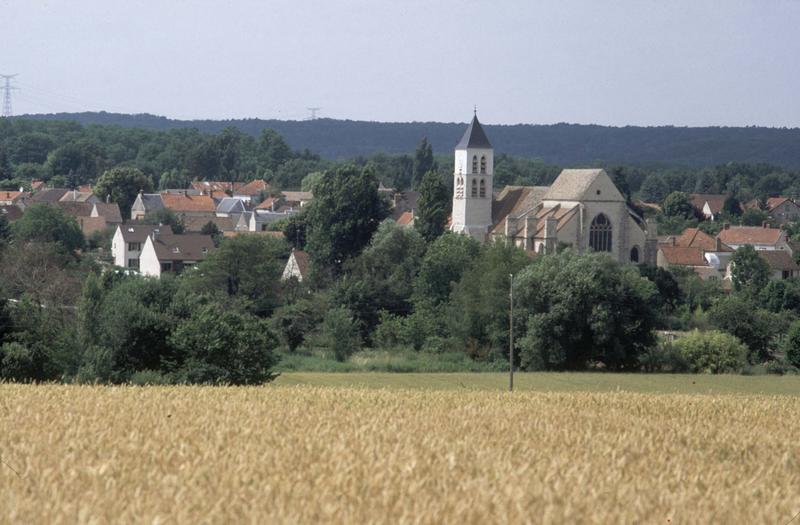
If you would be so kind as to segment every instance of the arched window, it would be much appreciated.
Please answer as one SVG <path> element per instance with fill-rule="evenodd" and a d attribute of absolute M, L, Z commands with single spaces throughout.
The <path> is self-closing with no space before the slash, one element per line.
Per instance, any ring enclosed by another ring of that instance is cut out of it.
<path fill-rule="evenodd" d="M 482 179 L 480 181 L 480 196 L 481 198 L 485 198 L 486 196 L 486 188 L 485 181 L 486 180 Z"/>
<path fill-rule="evenodd" d="M 638 263 L 639 261 L 639 250 L 638 246 L 635 246 L 631 249 L 630 254 L 630 261 L 634 263 Z"/>
<path fill-rule="evenodd" d="M 474 155 L 472 161 L 472 173 L 477 173 L 478 169 L 478 159 L 476 155 Z"/>
<path fill-rule="evenodd" d="M 464 178 L 459 176 L 457 179 L 456 190 L 456 199 L 463 199 L 464 195 Z"/>
<path fill-rule="evenodd" d="M 486 174 L 486 158 L 485 156 L 481 156 L 480 165 L 480 173 L 482 174 Z"/>
<path fill-rule="evenodd" d="M 612 226 L 608 218 L 604 214 L 600 214 L 595 217 L 590 226 L 589 237 L 589 246 L 593 251 L 602 252 L 612 252 Z"/>
<path fill-rule="evenodd" d="M 476 179 L 472 179 L 471 188 L 471 197 L 476 198 L 478 195 L 478 188 L 477 181 Z"/>

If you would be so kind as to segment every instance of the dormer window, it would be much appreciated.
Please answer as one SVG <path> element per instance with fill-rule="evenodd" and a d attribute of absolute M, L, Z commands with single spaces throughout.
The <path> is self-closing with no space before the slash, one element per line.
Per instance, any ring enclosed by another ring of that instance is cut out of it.
<path fill-rule="evenodd" d="M 476 155 L 472 157 L 472 173 L 477 173 L 478 169 L 478 159 Z"/>
<path fill-rule="evenodd" d="M 208 253 L 208 249 L 209 248 L 205 247 L 201 249 L 203 254 L 207 254 Z"/>
<path fill-rule="evenodd" d="M 480 173 L 482 174 L 486 174 L 486 158 L 485 156 L 481 156 L 480 165 Z"/>
<path fill-rule="evenodd" d="M 172 252 L 178 254 L 176 253 L 180 253 L 180 248 L 176 246 L 174 248 L 173 246 Z"/>

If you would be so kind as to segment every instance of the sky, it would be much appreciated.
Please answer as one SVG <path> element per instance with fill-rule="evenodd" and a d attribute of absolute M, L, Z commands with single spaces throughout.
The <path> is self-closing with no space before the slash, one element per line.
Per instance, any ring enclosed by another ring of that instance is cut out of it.
<path fill-rule="evenodd" d="M 309 117 L 309 107 L 321 107 L 317 116 L 351 120 L 465 122 L 476 105 L 482 122 L 497 124 L 565 122 L 608 125 L 745 126 L 800 127 L 800 0 L 555 0 L 551 1 L 349 0 L 286 1 L 204 0 L 0 0 L 0 74 L 17 74 L 12 100 L 14 114 L 105 110 L 112 112 L 157 114 L 180 119 L 274 118 L 295 121 Z"/>

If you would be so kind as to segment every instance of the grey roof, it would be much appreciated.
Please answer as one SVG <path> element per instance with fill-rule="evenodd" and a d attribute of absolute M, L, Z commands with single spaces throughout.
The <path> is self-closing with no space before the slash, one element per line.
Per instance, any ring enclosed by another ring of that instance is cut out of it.
<path fill-rule="evenodd" d="M 603 169 L 564 169 L 553 183 L 543 197 L 542 200 L 555 200 L 578 201 L 582 200 L 585 193 L 596 179 L 600 176 L 605 173 Z"/>
<path fill-rule="evenodd" d="M 125 225 L 119 225 L 124 242 L 144 242 L 149 235 L 155 230 L 158 230 L 160 234 L 167 234 L 171 235 L 173 233 L 171 227 L 168 225 L 136 225 L 129 224 Z"/>
<path fill-rule="evenodd" d="M 146 212 L 156 211 L 164 208 L 162 196 L 159 192 L 154 194 L 140 194 L 141 200 Z"/>
<path fill-rule="evenodd" d="M 456 147 L 456 149 L 479 148 L 491 149 L 492 146 L 482 127 L 477 118 L 477 115 L 475 115 L 462 138 Z"/>
<path fill-rule="evenodd" d="M 160 233 L 153 239 L 153 244 L 157 257 L 159 261 L 196 261 L 203 260 L 208 253 L 212 252 L 215 248 L 212 239 L 210 235 L 197 234 L 187 234 L 177 235 Z"/>
<path fill-rule="evenodd" d="M 62 188 L 55 188 L 51 189 L 47 189 L 38 191 L 32 195 L 30 201 L 36 203 L 54 203 L 59 201 L 69 190 Z"/>
<path fill-rule="evenodd" d="M 216 209 L 216 213 L 241 213 L 246 211 L 244 206 L 241 200 L 237 198 L 226 197 L 226 198 L 221 199 Z"/>
<path fill-rule="evenodd" d="M 234 217 L 219 217 L 212 215 L 204 216 L 183 216 L 182 221 L 186 232 L 200 232 L 204 226 L 210 222 L 216 225 L 220 231 L 233 231 L 239 216 Z"/>

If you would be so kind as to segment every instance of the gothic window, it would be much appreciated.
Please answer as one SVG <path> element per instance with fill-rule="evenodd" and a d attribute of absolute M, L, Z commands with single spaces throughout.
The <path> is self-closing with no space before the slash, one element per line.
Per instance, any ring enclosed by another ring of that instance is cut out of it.
<path fill-rule="evenodd" d="M 480 196 L 481 198 L 485 198 L 486 196 L 486 188 L 485 181 L 486 180 L 482 179 L 480 181 Z"/>
<path fill-rule="evenodd" d="M 604 214 L 600 214 L 595 217 L 590 226 L 589 235 L 589 246 L 593 251 L 602 252 L 612 252 L 612 226 L 608 218 Z"/>
<path fill-rule="evenodd" d="M 481 174 L 485 174 L 486 172 L 486 157 L 484 156 L 482 156 L 480 162 L 480 172 Z"/>
<path fill-rule="evenodd" d="M 631 249 L 630 254 L 630 261 L 634 263 L 638 263 L 639 261 L 639 250 L 638 246 L 635 246 Z"/>
<path fill-rule="evenodd" d="M 478 169 L 478 159 L 476 155 L 474 155 L 472 161 L 472 173 L 477 173 Z"/>
<path fill-rule="evenodd" d="M 476 179 L 472 179 L 471 188 L 471 197 L 475 199 L 478 195 L 478 188 L 477 181 Z"/>
<path fill-rule="evenodd" d="M 458 177 L 457 179 L 456 190 L 456 199 L 463 199 L 464 197 L 464 181 L 463 177 Z"/>

